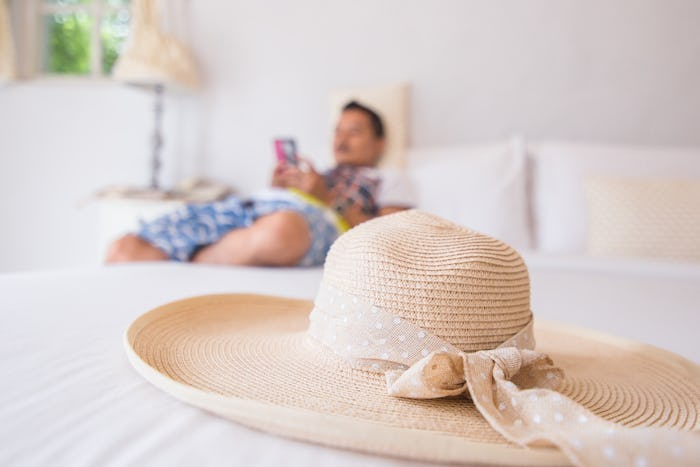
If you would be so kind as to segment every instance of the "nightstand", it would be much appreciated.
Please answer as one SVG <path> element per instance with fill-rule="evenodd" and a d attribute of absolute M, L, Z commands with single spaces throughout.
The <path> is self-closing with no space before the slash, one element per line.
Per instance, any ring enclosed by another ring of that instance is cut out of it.
<path fill-rule="evenodd" d="M 98 200 L 99 244 L 99 256 L 101 263 L 106 256 L 110 244 L 119 237 L 130 232 L 135 232 L 139 229 L 141 221 L 149 221 L 185 205 L 184 201 L 160 199 L 106 198 Z"/>
<path fill-rule="evenodd" d="M 98 220 L 99 224 L 98 245 L 99 262 L 103 262 L 111 243 L 124 234 L 138 231 L 141 222 L 147 222 L 177 209 L 191 202 L 209 202 L 221 199 L 232 193 L 231 189 L 225 186 L 208 183 L 190 187 L 185 191 L 166 191 L 117 187 L 104 190 L 96 195 L 96 202 L 98 206 Z"/>

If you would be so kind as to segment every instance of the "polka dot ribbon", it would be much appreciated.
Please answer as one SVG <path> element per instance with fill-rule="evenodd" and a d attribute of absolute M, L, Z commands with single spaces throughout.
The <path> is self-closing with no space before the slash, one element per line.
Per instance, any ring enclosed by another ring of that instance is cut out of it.
<path fill-rule="evenodd" d="M 550 357 L 533 350 L 535 344 L 532 329 L 532 321 L 519 332 L 495 349 L 465 353 L 414 324 L 362 300 L 322 283 L 310 318 L 309 337 L 348 361 L 353 367 L 384 373 L 387 383 L 387 393 L 392 396 L 419 399 L 427 399 L 461 395 L 469 396 L 486 420 L 507 439 L 520 445 L 553 444 L 563 451 L 574 464 L 583 466 L 620 465 L 640 467 L 653 466 L 700 466 L 700 435 L 696 432 L 684 432 L 661 428 L 627 428 L 598 417 L 576 402 L 556 392 L 564 377 L 562 369 L 554 367 Z"/>

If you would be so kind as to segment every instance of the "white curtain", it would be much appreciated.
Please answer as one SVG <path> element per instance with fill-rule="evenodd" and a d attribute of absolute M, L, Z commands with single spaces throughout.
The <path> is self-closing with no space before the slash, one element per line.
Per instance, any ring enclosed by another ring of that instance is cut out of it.
<path fill-rule="evenodd" d="M 11 81 L 15 78 L 15 61 L 14 44 L 10 27 L 10 20 L 6 0 L 0 0 L 0 83 Z"/>

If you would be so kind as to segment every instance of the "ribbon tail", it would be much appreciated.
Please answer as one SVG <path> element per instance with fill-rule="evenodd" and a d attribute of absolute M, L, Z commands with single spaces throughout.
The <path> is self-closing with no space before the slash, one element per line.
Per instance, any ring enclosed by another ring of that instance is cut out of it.
<path fill-rule="evenodd" d="M 602 466 L 625 465 L 641 466 L 662 465 L 700 465 L 700 435 L 688 432 L 681 432 L 659 428 L 627 428 L 605 420 L 592 413 L 583 406 L 553 390 L 558 385 L 561 372 L 550 365 L 551 361 L 545 356 L 532 351 L 509 348 L 471 354 L 467 355 L 467 366 L 466 377 L 468 388 L 476 407 L 492 426 L 508 440 L 524 446 L 543 441 L 559 447 L 576 466 Z M 520 380 L 525 386 L 524 390 L 514 382 Z"/>

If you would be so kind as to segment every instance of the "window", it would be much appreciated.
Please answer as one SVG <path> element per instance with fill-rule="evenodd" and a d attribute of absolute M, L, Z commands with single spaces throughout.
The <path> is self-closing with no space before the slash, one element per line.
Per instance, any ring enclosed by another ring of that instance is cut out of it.
<path fill-rule="evenodd" d="M 23 35 L 21 55 L 27 62 L 22 65 L 25 75 L 63 75 L 101 77 L 109 75 L 123 47 L 129 32 L 130 18 L 130 0 L 31 0 L 18 2 L 24 10 L 18 16 L 26 18 L 24 23 L 26 30 Z"/>

